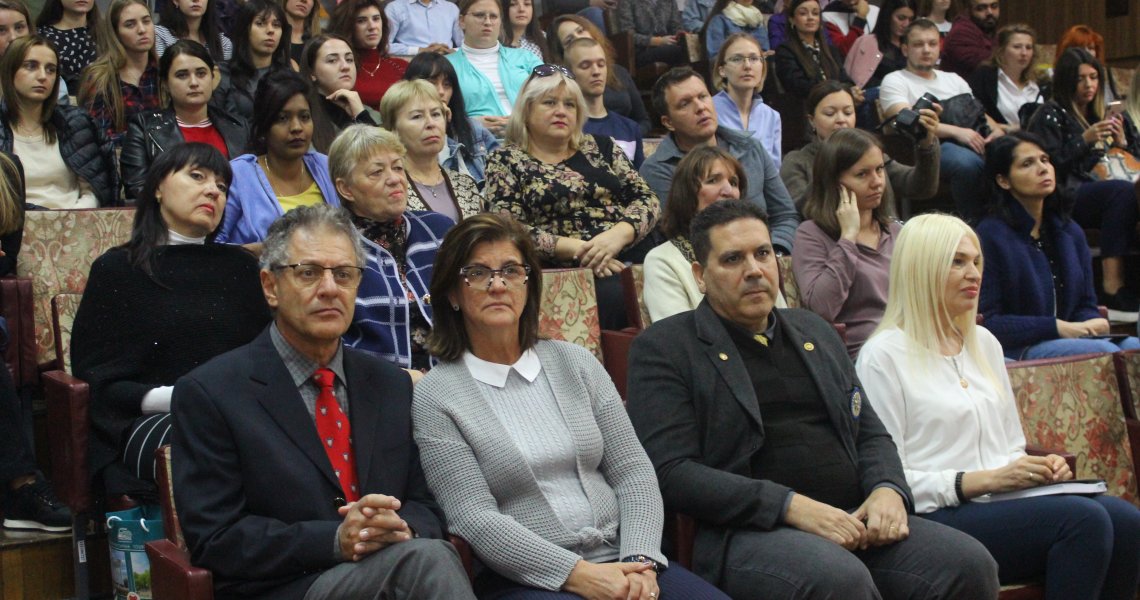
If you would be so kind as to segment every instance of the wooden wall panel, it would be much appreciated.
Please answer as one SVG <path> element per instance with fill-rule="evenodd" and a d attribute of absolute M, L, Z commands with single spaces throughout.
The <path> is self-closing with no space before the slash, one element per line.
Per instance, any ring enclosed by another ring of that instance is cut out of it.
<path fill-rule="evenodd" d="M 1109 19 L 1105 17 L 1106 0 L 1002 0 L 1002 23 L 1026 22 L 1038 31 L 1042 43 L 1056 43 L 1067 28 L 1076 24 L 1087 24 L 1104 36 L 1109 62 L 1117 66 L 1133 66 L 1140 58 L 1140 37 L 1136 33 L 1140 20 L 1140 0 L 1129 0 L 1129 16 Z"/>

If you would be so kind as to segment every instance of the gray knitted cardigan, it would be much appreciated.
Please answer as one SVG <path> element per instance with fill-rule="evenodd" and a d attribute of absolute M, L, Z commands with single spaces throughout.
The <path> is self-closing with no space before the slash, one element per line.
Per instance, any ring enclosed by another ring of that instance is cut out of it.
<path fill-rule="evenodd" d="M 599 536 L 607 543 L 620 547 L 620 556 L 643 554 L 667 565 L 660 548 L 663 519 L 663 504 L 654 470 L 633 429 L 612 381 L 593 355 L 581 347 L 566 342 L 542 340 L 535 348 L 575 444 L 579 476 L 596 520 L 596 527 L 573 533 L 565 527 L 546 500 L 526 462 L 461 360 L 439 364 L 415 388 L 412 410 L 416 440 L 427 481 L 445 513 L 450 533 L 466 538 L 482 561 L 501 575 L 528 586 L 551 590 L 559 590 L 580 558 L 573 548 L 597 545 Z"/>

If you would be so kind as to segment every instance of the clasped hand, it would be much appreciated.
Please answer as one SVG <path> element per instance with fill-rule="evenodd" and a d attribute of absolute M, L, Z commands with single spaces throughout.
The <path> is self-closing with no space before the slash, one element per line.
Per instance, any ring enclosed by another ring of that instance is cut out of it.
<path fill-rule="evenodd" d="M 827 539 L 849 550 L 865 549 L 875 546 L 886 545 L 900 541 L 909 536 L 908 517 L 902 497 L 894 490 L 888 487 L 879 487 L 874 490 L 853 514 L 795 493 L 785 515 L 785 522 L 791 526 Z"/>
<path fill-rule="evenodd" d="M 407 524 L 396 512 L 401 506 L 401 502 L 394 497 L 378 494 L 369 494 L 359 500 L 339 508 L 338 512 L 344 519 L 338 530 L 338 539 L 342 555 L 347 560 L 358 561 L 387 546 L 412 539 L 413 535 Z"/>
<path fill-rule="evenodd" d="M 564 590 L 581 596 L 587 600 L 650 600 L 660 597 L 656 574 L 651 565 L 637 562 L 611 563 L 595 564 L 579 559 L 563 586 Z"/>

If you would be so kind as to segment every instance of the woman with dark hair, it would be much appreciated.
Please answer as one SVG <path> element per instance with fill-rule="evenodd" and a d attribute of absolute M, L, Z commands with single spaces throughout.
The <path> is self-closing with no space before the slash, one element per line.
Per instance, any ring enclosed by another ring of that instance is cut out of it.
<path fill-rule="evenodd" d="M 146 0 L 112 0 L 108 10 L 107 18 L 99 22 L 99 56 L 84 72 L 78 90 L 78 101 L 117 147 L 121 144 L 129 118 L 144 110 L 154 109 L 160 106 L 159 83 L 153 21 Z"/>
<path fill-rule="evenodd" d="M 334 33 L 324 33 L 307 41 L 302 59 L 301 74 L 310 84 L 307 96 L 312 111 L 313 147 L 320 152 L 327 152 L 332 141 L 341 130 L 354 123 L 380 125 L 375 109 L 367 107 L 363 102 L 359 93 L 354 89 L 357 76 L 356 55 L 347 40 Z"/>
<path fill-rule="evenodd" d="M 1037 67 L 1036 32 L 1026 24 L 1010 24 L 999 29 L 993 55 L 988 64 L 978 65 L 968 80 L 974 96 L 985 107 L 986 113 L 1007 132 L 1018 129 L 1021 123 L 1021 108 L 1026 105 L 1041 102 L 1050 95 L 1042 73 Z"/>
<path fill-rule="evenodd" d="M 1132 181 L 1104 180 L 1093 173 L 1099 162 L 1114 148 L 1123 148 L 1135 157 L 1140 157 L 1140 134 L 1127 114 L 1106 115 L 1104 105 L 1104 68 L 1094 56 L 1082 48 L 1071 48 L 1058 58 L 1054 71 L 1052 99 L 1040 108 L 1029 121 L 1027 130 L 1041 137 L 1043 146 L 1056 170 L 1056 183 L 1062 193 L 1074 199 L 1072 217 L 1080 226 L 1101 229 L 1100 246 L 1102 274 L 1098 300 L 1110 310 L 1110 319 L 1135 321 L 1140 300 L 1125 284 L 1124 258 L 1130 251 L 1138 219 L 1137 198 Z"/>
<path fill-rule="evenodd" d="M 321 22 L 317 0 L 280 0 L 280 4 L 287 16 L 287 23 L 290 27 L 289 31 L 290 35 L 284 38 L 288 43 L 287 48 L 288 54 L 295 63 L 299 65 L 302 60 L 303 49 L 305 42 L 321 33 Z"/>
<path fill-rule="evenodd" d="M 32 20 L 27 7 L 22 0 L 0 0 L 0 58 L 5 53 L 9 44 L 14 40 L 31 34 L 30 25 Z"/>
<path fill-rule="evenodd" d="M 214 146 L 226 159 L 235 158 L 244 152 L 248 139 L 247 124 L 221 110 L 209 106 L 214 87 L 215 65 L 208 51 L 199 43 L 188 40 L 179 40 L 168 49 L 159 62 L 160 80 L 170 100 L 169 106 L 165 110 L 139 113 L 129 123 L 120 158 L 120 164 L 127 200 L 132 201 L 137 198 L 145 182 L 150 165 L 160 153 L 180 142 L 201 142 Z"/>
<path fill-rule="evenodd" d="M 442 101 L 449 107 L 446 146 L 440 154 L 440 163 L 444 168 L 470 176 L 481 189 L 484 180 L 487 155 L 499 146 L 498 140 L 477 120 L 467 116 L 463 95 L 454 68 L 444 56 L 436 53 L 420 53 L 412 59 L 404 76 L 405 80 L 425 79 L 433 83 Z"/>
<path fill-rule="evenodd" d="M 944 39 L 949 32 L 956 16 L 957 3 L 952 0 L 917 0 L 917 17 L 927 19 L 936 25 L 941 37 Z"/>
<path fill-rule="evenodd" d="M 162 6 L 159 16 L 162 24 L 155 26 L 155 51 L 160 58 L 167 49 L 180 39 L 196 41 L 206 47 L 216 63 L 230 60 L 233 50 L 233 46 L 230 40 L 220 29 L 215 16 L 215 2 L 211 0 L 170 0 Z"/>
<path fill-rule="evenodd" d="M 428 484 L 444 511 L 450 532 L 465 538 L 488 568 L 473 581 L 478 598 L 603 598 L 608 598 L 720 600 L 728 597 L 678 565 L 668 565 L 659 545 L 665 514 L 654 471 L 630 423 L 614 385 L 595 357 L 583 348 L 567 342 L 539 339 L 539 307 L 542 293 L 540 260 L 524 227 L 503 215 L 476 215 L 451 229 L 440 248 L 430 291 L 441 303 L 426 348 L 441 361 L 416 386 L 412 409 L 414 433 Z"/>
<path fill-rule="evenodd" d="M 223 221 L 217 236 L 219 242 L 244 244 L 262 241 L 274 220 L 292 208 L 321 203 L 339 205 L 338 195 L 330 176 L 327 156 L 310 148 L 313 136 L 313 120 L 307 93 L 310 88 L 301 76 L 291 71 L 283 70 L 270 73 L 259 84 L 254 104 L 259 108 L 250 134 L 249 152 L 231 160 L 235 182 L 229 192 Z"/>
<path fill-rule="evenodd" d="M 819 0 L 792 0 L 786 4 L 789 31 L 787 38 L 775 51 L 775 71 L 786 93 L 805 98 L 815 84 L 828 80 L 838 80 L 851 84 L 851 79 L 843 70 L 838 53 L 830 44 L 823 30 Z M 863 102 L 863 93 L 858 87 L 851 89 L 858 105 Z"/>
<path fill-rule="evenodd" d="M 28 203 L 46 208 L 91 208 L 120 205 L 118 172 L 112 145 L 88 115 L 78 107 L 57 106 L 59 79 L 57 75 L 58 58 L 50 42 L 39 35 L 23 37 L 13 41 L 0 61 L 0 150 L 18 155 L 23 163 Z"/>
<path fill-rule="evenodd" d="M 254 120 L 254 98 L 258 83 L 269 71 L 297 69 L 297 65 L 292 63 L 285 40 L 289 39 L 291 28 L 285 12 L 275 0 L 249 0 L 239 6 L 233 24 L 233 31 L 243 33 L 235 36 L 233 57 L 227 62 L 219 64 L 220 79 L 211 99 L 211 105 L 222 109 L 248 124 Z"/>
<path fill-rule="evenodd" d="M 760 8 L 755 0 L 717 0 L 700 29 L 700 38 L 705 46 L 707 56 L 712 57 L 718 54 L 728 38 L 736 34 L 744 34 L 753 38 L 763 51 L 762 56 L 767 56 L 770 49 L 768 33 Z M 698 0 L 691 0 L 694 4 Z"/>
<path fill-rule="evenodd" d="M 1078 48 L 1087 50 L 1092 56 L 1103 64 L 1107 61 L 1106 51 L 1103 36 L 1087 25 L 1079 24 L 1067 29 L 1062 35 L 1055 50 L 1055 56 L 1059 58 L 1070 48 Z M 1102 79 L 1103 91 L 1103 100 L 1105 105 L 1112 101 L 1121 98 L 1122 93 L 1112 75 L 1111 71 L 1106 69 L 1105 75 Z"/>
<path fill-rule="evenodd" d="M 222 155 L 210 145 L 184 142 L 169 149 L 154 161 L 138 200 L 131 238 L 125 245 L 112 249 L 94 262 L 72 330 L 71 355 L 75 375 L 90 384 L 92 432 L 89 449 L 93 476 L 102 480 L 107 492 L 154 498 L 154 449 L 168 442 L 170 401 L 174 383 L 181 376 L 215 356 L 253 340 L 271 319 L 260 285 L 256 259 L 243 248 L 210 241 L 221 219 L 232 170 Z"/>
<path fill-rule="evenodd" d="M 1099 314 L 1089 248 L 1081 227 L 1071 220 L 1065 196 L 1059 192 L 1058 177 L 1044 140 L 1030 133 L 1015 132 L 986 149 L 986 176 L 992 191 L 993 215 L 981 221 L 977 227 L 987 265 L 987 274 L 982 283 L 979 310 L 985 317 L 985 326 L 1001 342 L 1007 357 L 1018 360 L 1140 348 L 1140 342 L 1134 336 L 1117 342 L 1095 338 L 1109 333 L 1109 322 Z"/>
<path fill-rule="evenodd" d="M 901 44 L 903 33 L 915 17 L 915 0 L 885 0 L 880 9 L 879 16 L 872 31 L 856 39 L 846 57 L 844 65 L 845 72 L 856 85 L 868 91 L 879 86 L 886 74 L 906 68 L 907 61 L 901 50 Z M 872 99 L 878 98 L 876 93 Z"/>
<path fill-rule="evenodd" d="M 93 0 L 47 0 L 41 9 L 36 20 L 37 33 L 53 43 L 59 55 L 60 76 L 70 90 L 78 90 L 81 76 L 84 69 L 98 57 L 97 43 L 100 18 L 97 3 Z"/>
<path fill-rule="evenodd" d="M 389 56 L 389 27 L 382 0 L 344 0 L 338 4 L 331 17 L 328 30 L 349 41 L 355 56 L 357 73 L 355 85 L 351 88 L 358 93 L 363 104 L 373 109 L 377 109 L 384 94 L 391 85 L 401 79 L 407 67 L 406 61 Z"/>
<path fill-rule="evenodd" d="M 766 53 L 756 40 L 747 33 L 733 33 L 726 38 L 712 61 L 712 71 L 715 89 L 720 90 L 713 98 L 719 125 L 748 132 L 760 142 L 778 169 L 782 163 L 782 119 L 777 111 L 765 104 L 760 94 L 764 86 L 768 72 Z"/>
<path fill-rule="evenodd" d="M 526 49 L 536 55 L 540 60 L 544 60 L 546 56 L 545 36 L 535 13 L 532 0 L 501 0 L 502 13 L 508 16 L 508 21 L 502 29 L 501 36 L 501 42 L 507 46 Z"/>

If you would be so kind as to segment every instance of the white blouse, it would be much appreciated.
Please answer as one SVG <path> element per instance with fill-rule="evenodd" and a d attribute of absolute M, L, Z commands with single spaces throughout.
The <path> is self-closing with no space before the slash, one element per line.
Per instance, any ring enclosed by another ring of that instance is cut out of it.
<path fill-rule="evenodd" d="M 914 496 L 916 513 L 921 514 L 959 504 L 954 487 L 956 473 L 1000 468 L 1025 455 L 1025 439 L 1000 344 L 989 331 L 979 327 L 976 334 L 981 357 L 992 372 L 993 380 L 965 349 L 955 356 L 931 356 L 910 346 L 903 330 L 893 329 L 877 333 L 863 346 L 856 364 L 857 373 L 865 389 L 867 398 L 897 445 L 906 478 Z M 963 388 L 959 379 L 965 379 L 967 386 Z"/>

